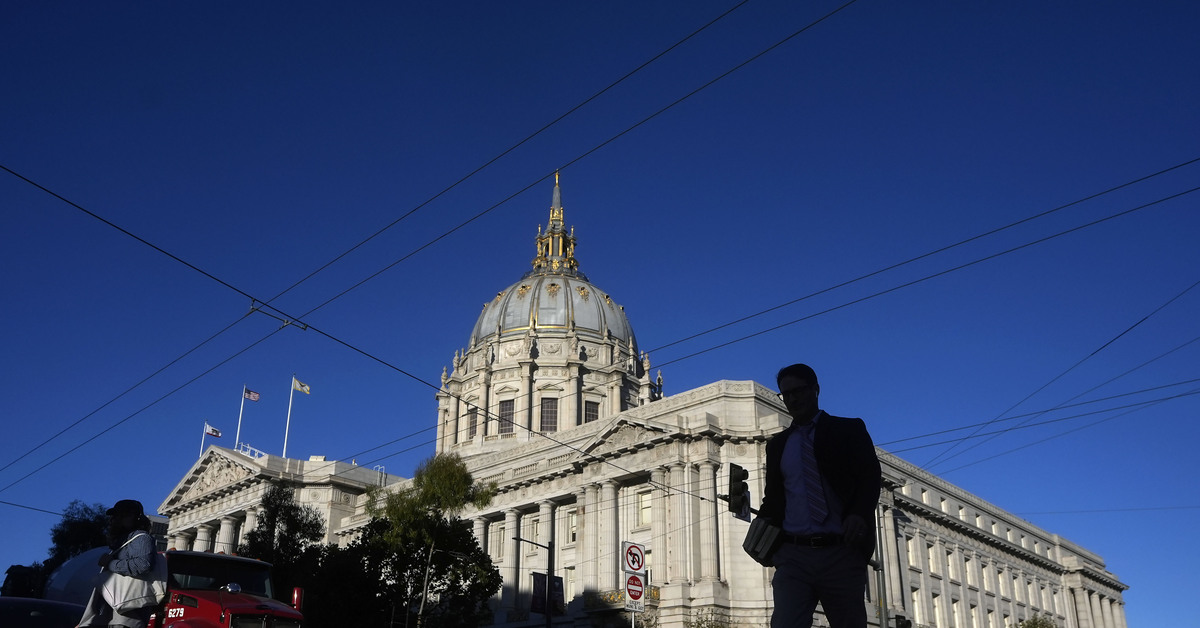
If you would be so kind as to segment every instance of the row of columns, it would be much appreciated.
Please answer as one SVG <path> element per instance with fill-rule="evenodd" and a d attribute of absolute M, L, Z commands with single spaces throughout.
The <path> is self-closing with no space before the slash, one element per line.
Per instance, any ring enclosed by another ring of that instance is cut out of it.
<path fill-rule="evenodd" d="M 980 614 L 986 611 L 988 597 L 995 600 L 994 612 L 1007 612 L 1011 622 L 1018 617 L 1019 602 L 1024 602 L 1032 613 L 1044 612 L 1057 616 L 1068 616 L 1063 592 L 1057 584 L 1043 581 L 1035 575 L 1027 577 L 1025 573 L 1003 564 L 997 565 L 994 581 L 990 576 L 988 556 L 956 543 L 948 543 L 943 539 L 919 530 L 908 536 L 894 536 L 894 521 L 889 517 L 884 520 L 885 539 L 905 539 L 899 546 L 891 543 L 883 543 L 884 564 L 890 573 L 903 574 L 899 579 L 908 582 L 908 587 L 901 584 L 894 591 L 920 591 L 909 602 L 910 609 L 921 623 L 931 623 L 954 612 L 944 605 L 956 595 L 960 603 L 954 621 L 955 625 L 972 626 L 976 620 L 971 617 L 969 607 L 972 601 Z M 940 573 L 940 607 L 934 603 L 933 573 Z M 1080 624 L 1079 628 L 1125 628 L 1121 625 L 1086 626 Z M 909 582 L 914 575 L 907 569 L 910 565 L 916 567 L 917 583 Z M 968 593 L 971 588 L 978 588 L 978 595 L 974 597 Z M 915 546 L 915 557 L 909 550 L 911 540 Z M 982 628 L 994 628 L 986 622 L 980 621 Z M 1006 585 L 1013 589 L 1006 595 L 1002 594 Z M 931 560 L 943 561 L 943 557 L 949 557 L 935 567 Z M 1004 620 L 1000 618 L 993 621 L 998 627 Z M 898 606 L 902 602 L 898 598 L 894 603 Z M 896 554 L 900 549 L 904 556 Z"/>
<path fill-rule="evenodd" d="M 1081 588 L 1073 588 L 1073 595 L 1078 628 L 1126 628 L 1127 625 L 1122 602 L 1101 593 Z"/>
<path fill-rule="evenodd" d="M 258 507 L 251 507 L 239 513 L 233 513 L 221 516 L 219 519 L 198 524 L 194 527 L 175 531 L 168 534 L 168 548 L 172 549 L 231 554 L 235 554 L 239 545 L 244 541 L 245 535 L 257 526 Z"/>
<path fill-rule="evenodd" d="M 621 544 L 629 539 L 623 534 L 619 499 L 622 490 L 637 493 L 649 488 L 651 492 L 650 540 L 647 548 L 654 558 L 653 581 L 657 584 L 693 584 L 699 581 L 717 581 L 721 579 L 716 490 L 717 463 L 705 461 L 697 465 L 678 463 L 650 470 L 650 483 L 624 485 L 612 479 L 581 486 L 572 493 L 537 502 L 535 515 L 530 506 L 507 508 L 503 514 L 504 536 L 498 540 L 504 546 L 488 550 L 503 557 L 501 572 L 504 582 L 500 607 L 506 611 L 515 610 L 518 598 L 529 591 L 528 572 L 545 569 L 547 556 L 544 550 L 538 552 L 531 569 L 522 567 L 520 541 L 523 518 L 536 516 L 539 522 L 537 543 L 549 546 L 556 523 L 556 512 L 573 498 L 576 510 L 576 547 L 573 561 L 578 575 L 577 587 L 584 591 L 608 591 L 622 588 Z M 482 547 L 487 547 L 490 526 L 500 522 L 481 515 L 473 520 L 475 537 Z M 561 566 L 561 541 L 555 539 L 556 551 L 555 564 Z"/>

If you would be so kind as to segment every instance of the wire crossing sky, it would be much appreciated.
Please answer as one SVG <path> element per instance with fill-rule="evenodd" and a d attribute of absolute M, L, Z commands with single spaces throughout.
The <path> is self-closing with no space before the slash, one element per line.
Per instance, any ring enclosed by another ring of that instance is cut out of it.
<path fill-rule="evenodd" d="M 777 368 L 801 360 L 817 368 L 827 411 L 865 418 L 878 444 L 984 423 L 1019 404 L 1027 425 L 997 424 L 948 454 L 946 479 L 1102 555 L 1126 583 L 1130 625 L 1175 624 L 1187 594 L 1171 566 L 1200 556 L 1186 543 L 1128 547 L 1128 529 L 1186 538 L 1197 495 L 1183 479 L 1195 474 L 1197 345 L 1200 298 L 1191 290 L 1136 324 L 1196 281 L 1200 167 L 1196 163 L 1200 9 L 1189 3 L 1118 4 L 806 3 L 706 1 L 683 3 L 438 3 L 434 6 L 283 4 L 112 7 L 80 2 L 6 7 L 0 30 L 6 98 L 0 100 L 0 163 L 245 293 L 233 292 L 10 175 L 0 175 L 0 241 L 5 288 L 3 402 L 7 444 L 0 459 L 5 565 L 44 559 L 49 529 L 69 501 L 161 503 L 189 468 L 205 421 L 224 432 L 213 444 L 230 446 L 243 384 L 263 396 L 244 410 L 243 441 L 280 454 L 292 372 L 314 389 L 292 408 L 289 454 L 347 459 L 365 451 L 401 476 L 430 454 L 436 408 L 429 387 L 467 341 L 482 304 L 529 269 L 537 227 L 548 219 L 552 172 L 560 168 L 566 223 L 576 229 L 581 270 L 622 305 L 670 396 L 723 378 L 772 384 Z M 911 454 L 919 465 L 942 450 L 928 446 Z M 269 301 L 277 318 L 246 314 Z M 958 431 L 896 447 L 961 438 Z"/>

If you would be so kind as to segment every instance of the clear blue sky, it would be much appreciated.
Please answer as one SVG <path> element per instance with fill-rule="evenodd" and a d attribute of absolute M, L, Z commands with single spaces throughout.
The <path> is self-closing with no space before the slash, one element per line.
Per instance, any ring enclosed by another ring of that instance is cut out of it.
<path fill-rule="evenodd" d="M 671 395 L 723 378 L 771 383 L 779 366 L 805 360 L 820 372 L 825 409 L 867 419 L 877 443 L 1042 527 L 1096 551 L 1124 582 L 1131 626 L 1165 626 L 1192 614 L 1193 583 L 1179 570 L 1200 560 L 1193 534 L 1198 513 L 1197 397 L 1200 357 L 1200 296 L 1200 191 L 1032 243 L 1200 186 L 1200 162 L 678 344 L 672 343 L 1200 157 L 1200 7 L 1193 2 L 891 2 L 860 0 L 625 134 L 616 136 L 838 7 L 838 2 L 750 2 L 272 303 L 319 330 L 282 329 L 277 319 L 248 312 L 251 296 L 265 302 L 735 5 L 734 0 L 694 2 L 355 3 L 7 3 L 0 10 L 0 164 L 237 288 L 233 290 L 145 245 L 7 172 L 0 172 L 0 257 L 3 261 L 0 494 L 0 567 L 44 558 L 55 515 L 10 504 L 57 512 L 74 499 L 108 504 L 130 496 L 157 507 L 197 457 L 205 420 L 225 432 L 220 445 L 232 446 L 243 383 L 264 396 L 246 409 L 242 440 L 278 455 L 293 372 L 313 390 L 295 400 L 289 454 L 359 460 L 404 476 L 432 452 L 433 384 L 468 337 L 482 304 L 528 269 L 537 227 L 546 221 L 554 170 L 561 167 L 566 222 L 575 227 L 581 269 L 622 304 Z M 975 423 L 1163 387 L 1038 416 L 1029 423 L 1101 411 L 961 445 L 912 448 L 968 433 L 904 440 Z M 235 321 L 235 326 L 127 394 L 117 396 Z M 407 255 L 405 260 L 321 308 L 312 309 Z M 488 214 L 413 253 L 488 208 Z"/>

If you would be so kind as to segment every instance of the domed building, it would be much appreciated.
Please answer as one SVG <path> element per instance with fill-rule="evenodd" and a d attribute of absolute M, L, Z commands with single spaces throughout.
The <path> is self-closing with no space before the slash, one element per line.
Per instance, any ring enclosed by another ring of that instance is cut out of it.
<path fill-rule="evenodd" d="M 648 356 L 638 353 L 636 340 L 623 307 L 616 303 L 610 294 L 590 282 L 575 257 L 576 237 L 564 227 L 561 193 L 556 176 L 549 221 L 543 232 L 539 227 L 531 269 L 487 303 L 472 330 L 467 348 L 453 355 L 453 373 L 442 372 L 442 390 L 437 394 L 439 410 L 438 451 L 453 451 L 464 457 L 500 450 L 531 440 L 538 433 L 548 434 L 571 429 L 661 398 L 661 374 L 651 383 Z"/>
<path fill-rule="evenodd" d="M 651 378 L 650 357 L 641 352 L 624 308 L 580 270 L 574 232 L 566 227 L 557 177 L 547 225 L 536 234 L 532 266 L 517 280 L 487 300 L 472 329 L 466 347 L 455 352 L 436 395 L 437 451 L 461 455 L 477 482 L 494 482 L 499 492 L 487 508 L 461 512 L 503 576 L 504 587 L 490 602 L 497 627 L 546 626 L 533 592 L 538 574 L 560 578 L 563 606 L 551 621 L 558 628 L 630 626 L 626 605 L 644 607 L 642 627 L 681 628 L 706 618 L 748 628 L 768 625 L 772 606 L 771 569 L 759 566 L 741 550 L 748 523 L 733 517 L 717 494 L 726 490 L 731 463 L 747 468 L 752 505 L 761 500 L 766 441 L 791 421 L 773 389 L 752 381 L 719 381 L 665 397 L 660 373 Z M 1122 584 L 1098 555 L 880 449 L 883 480 L 875 527 L 878 549 L 863 600 L 872 626 L 1005 627 L 1045 614 L 1063 628 L 1126 628 Z M 296 485 L 297 499 L 320 508 L 327 518 L 326 540 L 345 545 L 370 521 L 370 504 L 383 492 L 405 488 L 411 481 L 317 456 L 307 461 L 278 458 L 239 444 L 236 449 L 210 447 L 158 509 L 171 518 L 167 533 L 173 546 L 211 552 L 234 546 L 254 526 L 264 487 L 285 476 Z M 630 599 L 627 544 L 636 544 L 643 568 Z M 819 613 L 815 626 L 829 625 Z"/>

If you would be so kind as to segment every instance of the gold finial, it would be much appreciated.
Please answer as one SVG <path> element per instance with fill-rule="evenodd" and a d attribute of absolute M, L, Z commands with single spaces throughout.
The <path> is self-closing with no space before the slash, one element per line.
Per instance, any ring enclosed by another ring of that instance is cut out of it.
<path fill-rule="evenodd" d="M 555 185 L 558 186 L 559 184 L 559 172 L 560 171 L 556 170 L 555 175 Z"/>

